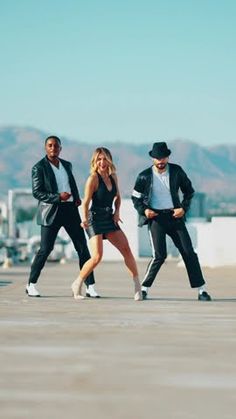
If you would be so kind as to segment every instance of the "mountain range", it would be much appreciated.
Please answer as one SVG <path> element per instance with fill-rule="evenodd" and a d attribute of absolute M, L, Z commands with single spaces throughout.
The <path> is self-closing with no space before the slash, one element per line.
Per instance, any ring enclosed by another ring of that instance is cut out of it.
<path fill-rule="evenodd" d="M 225 144 L 209 147 L 204 147 L 188 140 L 178 139 L 167 143 L 171 151 L 170 161 L 181 165 L 192 181 L 194 188 L 197 192 L 204 192 L 212 199 L 217 201 L 224 200 L 235 200 L 236 194 L 236 145 L 229 145 Z M 148 152 L 152 147 L 152 142 L 161 140 L 151 140 L 149 144 L 134 144 L 118 142 L 107 142 L 96 144 L 88 144 L 76 141 L 69 138 L 62 137 L 62 148 L 61 157 L 72 162 L 75 177 L 82 195 L 85 180 L 89 173 L 90 160 L 93 150 L 99 146 L 105 146 L 111 150 L 117 170 L 122 197 L 130 197 L 137 174 L 144 169 L 152 164 Z M 16 188 L 31 188 L 31 167 L 44 156 L 44 140 L 49 134 L 43 131 L 29 127 L 6 126 L 0 128 L 0 148 L 1 152 L 0 165 L 1 176 L 0 181 L 0 194 L 1 198 L 5 197 L 9 189 Z"/>

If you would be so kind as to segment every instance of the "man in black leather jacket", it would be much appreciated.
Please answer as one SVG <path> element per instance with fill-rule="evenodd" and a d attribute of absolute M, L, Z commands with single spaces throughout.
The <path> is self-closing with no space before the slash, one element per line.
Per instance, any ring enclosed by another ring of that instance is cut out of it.
<path fill-rule="evenodd" d="M 41 239 L 40 248 L 35 257 L 32 264 L 28 283 L 26 287 L 26 293 L 32 297 L 39 297 L 40 295 L 35 285 L 45 264 L 47 258 L 53 249 L 59 229 L 63 226 L 71 239 L 78 255 L 80 268 L 90 257 L 83 228 L 81 226 L 81 219 L 79 214 L 78 207 L 81 203 L 79 193 L 72 171 L 72 166 L 70 162 L 58 158 L 61 151 L 61 140 L 55 136 L 51 136 L 45 139 L 46 156 L 34 165 L 32 169 L 32 190 L 34 198 L 38 199 L 37 220 L 37 224 L 41 225 Z M 87 286 L 86 295 L 90 297 L 98 297 L 94 287 L 94 276 L 92 272 L 87 279 L 86 286 Z"/>
<path fill-rule="evenodd" d="M 155 142 L 149 154 L 153 159 L 153 166 L 145 170 L 138 175 L 132 195 L 132 200 L 135 208 L 138 212 L 139 218 L 139 227 L 147 223 L 151 243 L 153 256 L 147 268 L 145 276 L 142 284 L 143 299 L 147 298 L 148 290 L 152 285 L 161 266 L 164 262 L 167 256 L 166 241 L 166 233 L 170 236 L 181 254 L 186 267 L 191 287 L 198 288 L 198 299 L 202 301 L 210 301 L 211 297 L 206 291 L 205 283 L 197 255 L 194 251 L 191 240 L 185 225 L 185 214 L 189 208 L 194 192 L 191 182 L 182 168 L 176 164 L 169 163 L 169 156 L 171 152 L 168 148 L 166 142 Z M 179 191 L 181 191 L 183 196 L 180 202 Z"/>

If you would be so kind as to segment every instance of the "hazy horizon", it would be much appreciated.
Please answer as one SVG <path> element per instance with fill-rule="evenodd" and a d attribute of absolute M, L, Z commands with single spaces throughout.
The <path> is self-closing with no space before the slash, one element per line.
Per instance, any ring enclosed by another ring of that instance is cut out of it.
<path fill-rule="evenodd" d="M 208 148 L 220 146 L 236 146 L 236 142 L 231 142 L 233 143 L 228 142 L 210 143 L 206 143 L 202 144 L 196 141 L 186 138 L 175 138 L 168 140 L 164 138 L 158 138 L 148 139 L 142 142 L 137 142 L 126 140 L 114 140 L 107 138 L 103 138 L 102 140 L 94 139 L 94 141 L 87 141 L 80 138 L 75 138 L 72 136 L 65 134 L 63 134 L 57 131 L 49 131 L 36 127 L 24 125 L 19 125 L 13 124 L 11 125 L 0 125 L 0 130 L 11 129 L 17 129 L 37 131 L 45 133 L 45 138 L 50 135 L 57 135 L 62 141 L 66 140 L 77 143 L 86 144 L 89 146 L 99 144 L 121 144 L 135 146 L 139 147 L 140 146 L 147 146 L 148 144 L 150 148 L 155 141 L 166 141 L 167 143 L 178 142 L 183 142 L 195 144 L 199 146 L 199 147 Z"/>

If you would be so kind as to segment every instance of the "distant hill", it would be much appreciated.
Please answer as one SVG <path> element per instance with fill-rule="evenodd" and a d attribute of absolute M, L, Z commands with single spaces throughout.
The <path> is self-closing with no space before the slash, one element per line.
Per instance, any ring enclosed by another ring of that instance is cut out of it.
<path fill-rule="evenodd" d="M 185 140 L 175 140 L 167 144 L 172 151 L 170 161 L 181 164 L 189 176 L 196 191 L 207 193 L 209 197 L 217 200 L 235 198 L 236 194 L 236 145 L 223 145 L 211 147 L 203 147 L 195 143 Z M 44 139 L 50 134 L 33 128 L 11 127 L 0 127 L 0 148 L 1 152 L 0 165 L 1 176 L 0 181 L 0 193 L 2 198 L 6 196 L 8 189 L 15 188 L 31 188 L 31 169 L 34 163 L 44 156 Z M 82 194 L 85 180 L 89 173 L 89 167 L 91 155 L 95 147 L 103 145 L 111 150 L 118 173 L 121 193 L 125 197 L 130 197 L 137 174 L 145 168 L 152 165 L 148 153 L 152 146 L 152 142 L 148 144 L 137 145 L 125 143 L 108 143 L 88 144 L 75 141 L 68 138 L 62 137 L 63 150 L 60 156 L 72 162 L 75 176 Z"/>

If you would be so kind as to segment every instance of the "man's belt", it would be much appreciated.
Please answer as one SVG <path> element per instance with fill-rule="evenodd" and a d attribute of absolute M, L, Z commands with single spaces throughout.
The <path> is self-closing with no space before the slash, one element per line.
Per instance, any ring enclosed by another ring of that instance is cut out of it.
<path fill-rule="evenodd" d="M 152 210 L 160 214 L 170 214 L 174 212 L 174 210 L 172 209 L 154 209 Z"/>

